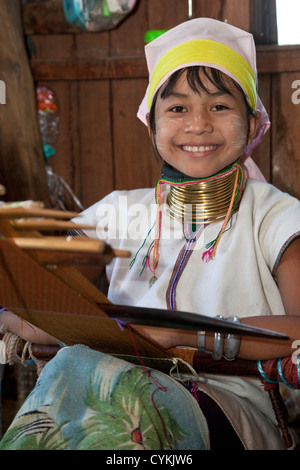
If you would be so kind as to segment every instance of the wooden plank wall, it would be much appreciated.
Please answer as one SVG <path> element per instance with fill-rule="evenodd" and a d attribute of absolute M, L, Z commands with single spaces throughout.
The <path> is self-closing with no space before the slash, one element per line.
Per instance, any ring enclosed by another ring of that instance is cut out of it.
<path fill-rule="evenodd" d="M 292 88 L 293 83 L 300 80 L 300 68 L 299 71 L 278 74 L 272 78 L 272 114 L 273 130 L 271 134 L 272 166 L 272 180 L 275 185 L 300 199 L 300 107 L 299 92 L 297 97 L 297 91 L 300 87 L 300 81 L 296 89 Z M 293 94 L 297 102 L 293 102 Z"/>
<path fill-rule="evenodd" d="M 153 185 L 159 175 L 160 166 L 153 157 L 146 128 L 136 117 L 138 107 L 143 97 L 147 84 L 146 73 L 143 77 L 121 78 L 94 80 L 52 80 L 40 82 L 53 88 L 57 94 L 60 110 L 59 137 L 56 146 L 57 153 L 51 160 L 56 172 L 65 178 L 85 206 L 89 206 L 114 189 L 128 189 Z M 109 32 L 74 34 L 31 35 L 33 46 L 32 59 L 64 59 L 93 60 L 111 57 L 143 57 L 144 41 L 144 34 L 148 29 L 170 28 L 187 18 L 187 1 L 177 1 L 175 9 L 173 0 L 153 0 L 149 1 L 141 0 L 138 5 L 136 11 L 117 28 Z"/>
<path fill-rule="evenodd" d="M 57 154 L 49 159 L 55 171 L 68 182 L 86 208 L 114 189 L 128 189 L 152 186 L 159 175 L 160 166 L 153 157 L 145 126 L 135 116 L 147 85 L 146 70 L 143 57 L 144 33 L 150 29 L 168 29 L 188 18 L 188 0 L 139 0 L 135 12 L 114 30 L 96 33 L 69 33 L 29 34 L 32 70 L 38 84 L 49 85 L 55 92 L 58 98 L 60 113 L 59 138 L 55 146 Z M 300 157 L 298 141 L 300 134 L 298 130 L 300 122 L 300 107 L 292 103 L 292 82 L 300 78 L 300 66 L 294 64 L 288 72 L 282 71 L 282 65 L 274 61 L 274 55 L 269 56 L 263 48 L 259 62 L 262 71 L 259 77 L 261 97 L 272 118 L 272 129 L 268 134 L 254 156 L 267 179 L 282 189 L 287 190 L 300 197 Z M 251 31 L 251 0 L 193 0 L 193 16 L 207 16 L 222 20 Z M 106 69 L 111 62 L 103 61 L 102 77 L 98 79 L 92 65 L 103 59 L 113 59 L 111 70 Z M 124 59 L 118 68 L 116 59 Z M 71 70 L 69 77 L 61 75 Z M 290 64 L 285 53 L 285 63 Z"/>

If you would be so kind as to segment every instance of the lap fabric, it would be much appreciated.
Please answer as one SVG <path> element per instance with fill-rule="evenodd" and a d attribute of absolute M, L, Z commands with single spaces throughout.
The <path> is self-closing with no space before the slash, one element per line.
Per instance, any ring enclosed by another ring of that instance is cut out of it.
<path fill-rule="evenodd" d="M 207 422 L 196 400 L 189 391 L 173 378 L 159 371 L 136 366 L 118 358 L 95 351 L 81 345 L 64 348 L 44 367 L 33 390 L 26 400 L 0 442 L 0 450 L 192 450 L 209 450 L 210 446 Z"/>
<path fill-rule="evenodd" d="M 207 421 L 210 439 L 210 449 L 215 451 L 222 450 L 246 450 L 235 432 L 231 424 L 223 412 L 214 400 L 202 391 L 197 391 L 197 399 L 200 407 Z"/>

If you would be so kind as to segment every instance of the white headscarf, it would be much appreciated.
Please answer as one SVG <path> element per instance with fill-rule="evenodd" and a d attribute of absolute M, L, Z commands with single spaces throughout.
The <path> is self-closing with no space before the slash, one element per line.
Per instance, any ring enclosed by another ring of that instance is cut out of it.
<path fill-rule="evenodd" d="M 255 43 L 251 34 L 233 26 L 210 18 L 198 18 L 185 22 L 166 32 L 151 42 L 145 47 L 145 51 L 149 74 L 149 84 L 144 98 L 138 110 L 138 118 L 146 125 L 146 117 L 150 110 L 152 100 L 155 93 L 168 79 L 175 71 L 190 66 L 206 66 L 218 69 L 236 81 L 242 88 L 252 109 L 260 112 L 261 116 L 260 124 L 256 135 L 251 144 L 246 147 L 243 165 L 245 169 L 246 177 L 266 181 L 251 157 L 252 152 L 259 144 L 270 126 L 269 117 L 257 93 L 257 76 Z"/>

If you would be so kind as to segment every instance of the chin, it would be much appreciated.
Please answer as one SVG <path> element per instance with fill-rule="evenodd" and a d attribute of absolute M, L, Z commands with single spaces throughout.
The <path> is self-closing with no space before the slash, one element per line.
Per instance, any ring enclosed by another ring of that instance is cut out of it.
<path fill-rule="evenodd" d="M 206 178 L 211 176 L 219 172 L 220 171 L 219 169 L 215 171 L 214 170 L 210 170 L 204 171 L 206 170 L 198 171 L 189 171 L 187 170 L 182 172 L 186 175 L 186 176 L 192 178 L 197 179 Z"/>
<path fill-rule="evenodd" d="M 198 179 L 203 178 L 207 178 L 214 175 L 218 173 L 224 169 L 228 166 L 234 163 L 235 159 L 233 162 L 225 163 L 223 164 L 225 165 L 221 165 L 214 167 L 204 168 L 198 169 L 200 168 L 185 168 L 181 170 L 185 175 L 191 178 Z"/>

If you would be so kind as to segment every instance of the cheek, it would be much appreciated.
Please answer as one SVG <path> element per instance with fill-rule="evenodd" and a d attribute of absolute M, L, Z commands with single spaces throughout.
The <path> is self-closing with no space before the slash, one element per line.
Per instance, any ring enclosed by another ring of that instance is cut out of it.
<path fill-rule="evenodd" d="M 157 148 L 162 152 L 168 150 L 172 145 L 176 137 L 177 130 L 177 126 L 171 121 L 172 122 L 167 121 L 164 119 L 157 119 L 156 124 L 156 132 L 155 137 Z"/>
<path fill-rule="evenodd" d="M 227 129 L 228 141 L 230 142 L 230 146 L 234 149 L 238 150 L 242 149 L 246 146 L 248 137 L 248 127 L 247 122 L 238 117 L 232 117 L 227 124 Z"/>

